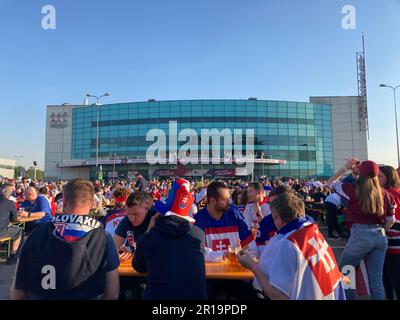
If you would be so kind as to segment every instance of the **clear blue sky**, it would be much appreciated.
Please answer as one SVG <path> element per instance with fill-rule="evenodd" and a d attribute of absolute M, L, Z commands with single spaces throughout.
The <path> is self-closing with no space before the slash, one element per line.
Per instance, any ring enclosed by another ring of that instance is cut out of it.
<path fill-rule="evenodd" d="M 395 163 L 396 157 L 392 91 L 378 88 L 379 83 L 400 84 L 400 0 L 246 0 L 114 0 L 45 0 L 0 0 L 0 103 L 2 130 L 0 145 L 0 157 L 24 156 L 22 163 L 29 166 L 34 159 L 44 166 L 45 108 L 47 104 L 81 103 L 87 91 L 97 95 L 109 90 L 113 95 L 103 102 L 141 101 L 150 98 L 165 99 L 216 98 L 249 98 L 308 101 L 309 96 L 328 95 L 357 95 L 355 52 L 361 49 L 361 31 L 366 35 L 368 93 L 369 100 L 370 138 L 369 144 L 370 158 L 380 162 Z M 45 31 L 41 28 L 42 5 L 54 5 L 57 11 L 57 29 Z M 347 4 L 354 5 L 357 11 L 356 30 L 344 30 L 341 26 L 341 8 Z"/>

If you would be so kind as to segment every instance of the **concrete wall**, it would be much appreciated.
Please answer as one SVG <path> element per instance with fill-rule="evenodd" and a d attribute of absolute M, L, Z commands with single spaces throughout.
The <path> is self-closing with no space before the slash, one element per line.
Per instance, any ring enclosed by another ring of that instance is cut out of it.
<path fill-rule="evenodd" d="M 79 177 L 89 179 L 89 168 L 59 168 L 58 165 L 66 160 L 71 160 L 72 130 L 72 109 L 79 106 L 69 105 L 67 106 L 48 106 L 46 116 L 45 161 L 45 177 L 53 179 L 70 179 Z M 65 127 L 58 127 L 52 123 L 52 120 L 58 120 L 58 114 L 62 115 L 59 119 L 64 120 L 64 112 L 67 116 L 65 117 L 66 123 Z M 56 117 L 52 116 L 53 113 Z"/>
<path fill-rule="evenodd" d="M 10 159 L 0 158 L 0 176 L 7 177 L 5 178 L 13 179 L 14 177 L 14 171 L 16 164 L 16 160 L 14 159 Z M 12 167 L 12 169 L 4 168 L 1 166 Z"/>
<path fill-rule="evenodd" d="M 332 105 L 332 120 L 334 164 L 334 171 L 336 171 L 342 167 L 346 160 L 351 157 L 356 157 L 362 160 L 368 160 L 367 131 L 360 131 L 359 116 L 359 96 L 327 96 L 325 97 L 310 97 L 310 102 L 320 104 L 328 104 Z"/>

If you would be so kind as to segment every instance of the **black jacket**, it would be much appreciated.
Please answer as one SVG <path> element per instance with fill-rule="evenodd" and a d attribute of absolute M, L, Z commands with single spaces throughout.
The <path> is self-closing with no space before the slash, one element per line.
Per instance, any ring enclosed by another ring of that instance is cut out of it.
<path fill-rule="evenodd" d="M 133 268 L 139 272 L 148 272 L 148 285 L 144 297 L 146 299 L 175 300 L 182 300 L 207 299 L 205 276 L 205 262 L 204 258 L 205 242 L 205 235 L 203 231 L 182 218 L 175 216 L 163 216 L 157 220 L 155 226 L 150 232 L 143 235 L 137 244 L 136 250 L 132 264 Z"/>
<path fill-rule="evenodd" d="M 67 242 L 59 238 L 54 235 L 54 225 L 50 222 L 40 225 L 34 230 L 25 243 L 22 249 L 19 261 L 16 277 L 16 288 L 22 290 L 29 292 L 36 299 L 93 299 L 104 292 L 106 274 L 107 243 L 107 236 L 105 231 L 101 228 L 93 230 L 76 242 Z M 43 288 L 43 280 L 47 271 L 46 266 L 54 267 L 56 288 L 48 289 Z"/>
<path fill-rule="evenodd" d="M 17 219 L 17 211 L 13 202 L 14 201 L 12 201 L 8 199 L 0 192 L 0 236 L 6 229 L 11 221 L 13 221 Z"/>

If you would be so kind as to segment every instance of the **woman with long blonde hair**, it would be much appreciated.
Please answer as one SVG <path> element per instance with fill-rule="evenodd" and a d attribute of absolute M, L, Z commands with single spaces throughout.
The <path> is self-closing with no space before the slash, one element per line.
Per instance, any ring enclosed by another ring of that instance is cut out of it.
<path fill-rule="evenodd" d="M 368 271 L 368 279 L 372 299 L 384 299 L 385 295 L 383 283 L 383 268 L 388 242 L 386 235 L 386 231 L 390 229 L 394 221 L 394 212 L 396 205 L 391 196 L 380 186 L 378 178 L 379 168 L 375 162 L 371 161 L 365 161 L 360 164 L 359 159 L 350 159 L 345 164 L 336 174 L 329 179 L 327 184 L 332 188 L 334 188 L 339 195 L 348 201 L 348 205 L 346 209 L 346 219 L 351 225 L 351 233 L 339 263 L 340 268 L 347 266 L 351 266 L 355 267 L 359 265 L 362 259 L 366 259 Z M 359 177 L 357 181 L 353 183 L 343 183 L 340 179 L 344 173 L 355 168 L 358 167 L 359 173 Z M 348 299 L 355 299 L 355 290 L 348 289 L 346 295 Z"/>

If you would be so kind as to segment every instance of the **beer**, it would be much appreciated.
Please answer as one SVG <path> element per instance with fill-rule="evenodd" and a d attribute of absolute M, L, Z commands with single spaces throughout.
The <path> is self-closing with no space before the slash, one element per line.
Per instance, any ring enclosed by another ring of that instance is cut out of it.
<path fill-rule="evenodd" d="M 237 258 L 237 248 L 231 245 L 229 245 L 228 248 L 228 259 L 229 263 L 233 265 L 237 265 L 239 262 Z"/>

